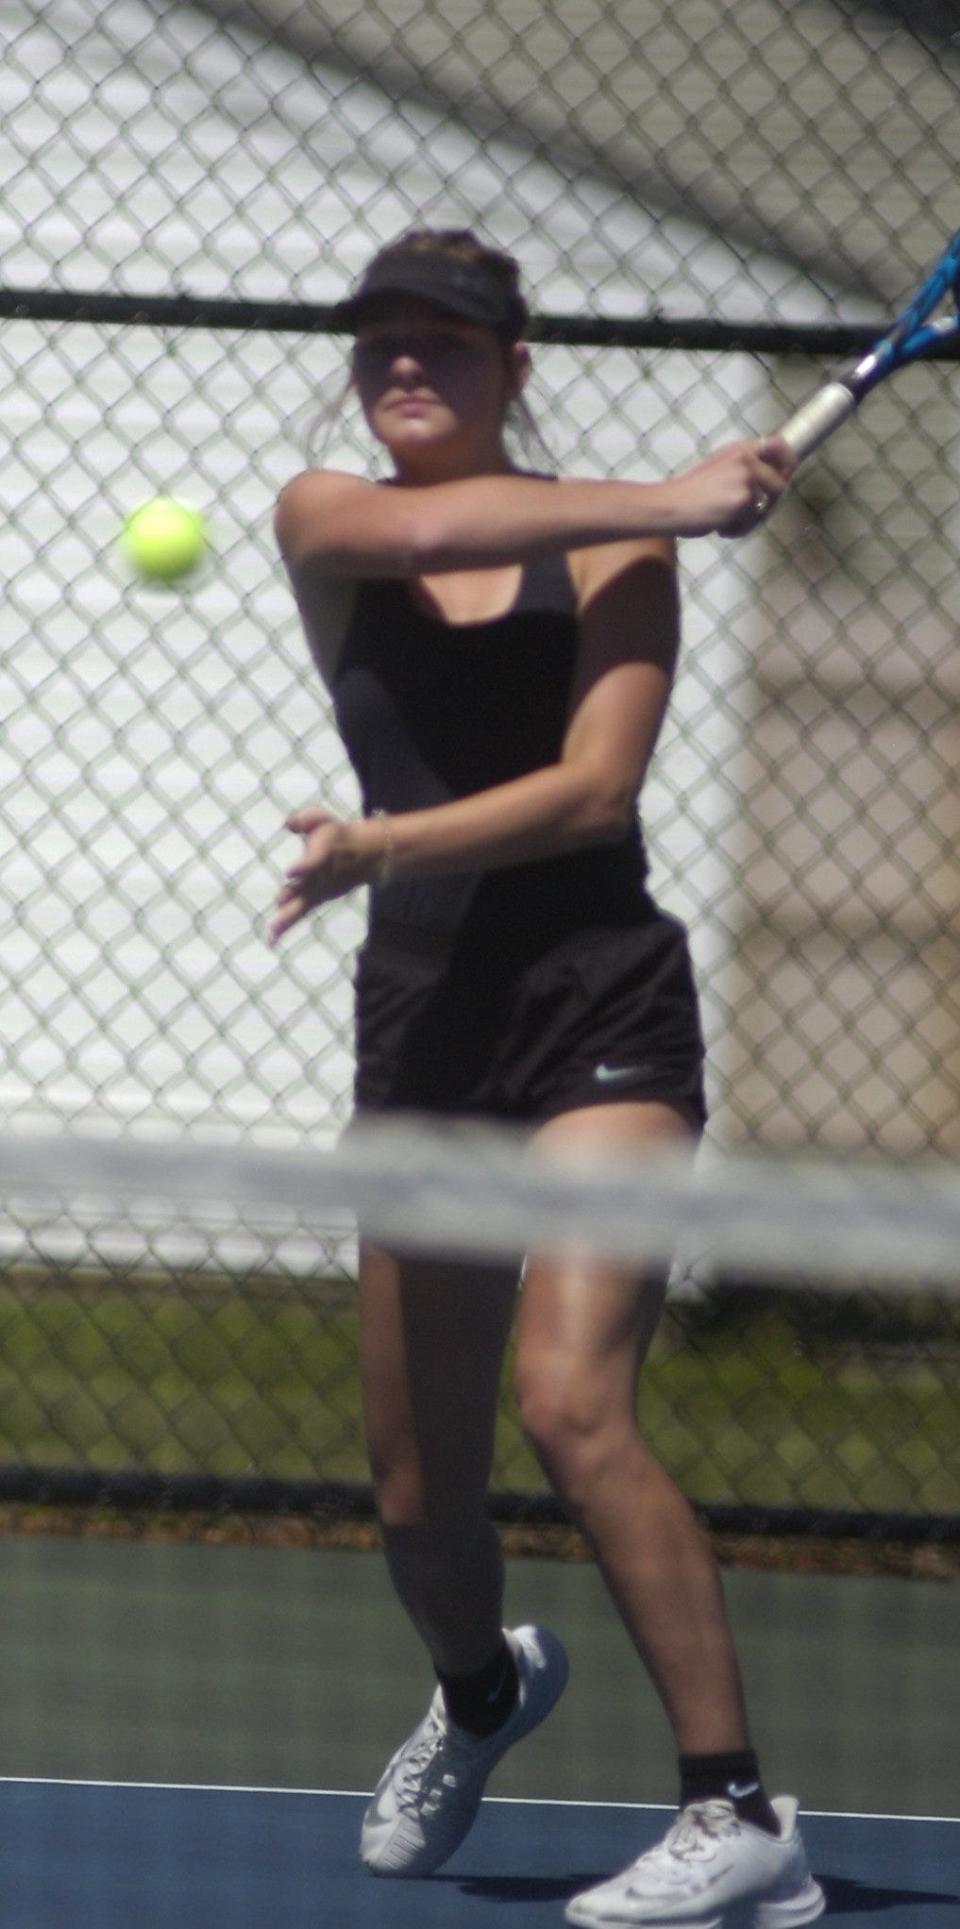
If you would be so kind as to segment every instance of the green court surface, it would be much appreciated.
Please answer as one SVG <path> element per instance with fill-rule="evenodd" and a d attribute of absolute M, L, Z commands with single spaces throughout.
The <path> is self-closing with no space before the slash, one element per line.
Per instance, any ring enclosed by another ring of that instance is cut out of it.
<path fill-rule="evenodd" d="M 362 1791 L 371 1788 L 387 1753 L 421 1713 L 431 1686 L 428 1668 L 393 1596 L 379 1554 L 32 1536 L 0 1538 L 3 1603 L 0 1631 L 4 1712 L 0 1735 L 0 1776 Z M 770 1785 L 798 1793 L 806 1810 L 941 1816 L 956 1815 L 956 1737 L 960 1729 L 960 1672 L 956 1665 L 957 1588 L 953 1583 L 729 1570 L 724 1578 L 747 1679 L 755 1732 Z M 570 1689 L 549 1723 L 503 1763 L 490 1789 L 501 1796 L 579 1801 L 671 1803 L 675 1796 L 673 1750 L 665 1721 L 593 1567 L 531 1559 L 508 1564 L 508 1618 L 544 1620 L 570 1648 Z"/>

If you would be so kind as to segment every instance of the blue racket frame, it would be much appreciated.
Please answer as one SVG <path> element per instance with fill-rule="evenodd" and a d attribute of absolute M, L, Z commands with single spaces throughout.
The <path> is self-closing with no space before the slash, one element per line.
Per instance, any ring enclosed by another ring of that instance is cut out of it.
<path fill-rule="evenodd" d="M 799 459 L 806 457 L 843 423 L 872 389 L 897 369 L 920 359 L 960 337 L 960 240 L 959 230 L 905 309 L 863 357 L 828 381 L 784 425 L 781 432 Z M 955 312 L 930 321 L 934 311 L 952 292 Z"/>

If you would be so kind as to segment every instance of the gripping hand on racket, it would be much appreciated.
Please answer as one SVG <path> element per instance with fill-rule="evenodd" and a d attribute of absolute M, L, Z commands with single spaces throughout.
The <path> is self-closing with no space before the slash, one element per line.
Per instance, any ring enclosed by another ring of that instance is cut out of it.
<path fill-rule="evenodd" d="M 799 461 L 782 434 L 771 435 L 724 445 L 675 480 L 677 488 L 683 491 L 683 534 L 690 535 L 717 533 L 730 537 L 745 535 L 760 524 L 784 493 Z"/>

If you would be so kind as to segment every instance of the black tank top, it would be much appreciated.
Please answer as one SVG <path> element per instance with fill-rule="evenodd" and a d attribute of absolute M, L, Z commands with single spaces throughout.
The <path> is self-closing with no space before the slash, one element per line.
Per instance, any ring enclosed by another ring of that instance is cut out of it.
<path fill-rule="evenodd" d="M 574 590 L 564 556 L 547 556 L 525 565 L 516 602 L 499 618 L 461 625 L 450 624 L 419 606 L 408 583 L 382 579 L 360 582 L 331 688 L 337 724 L 360 784 L 364 811 L 397 813 L 435 806 L 509 781 L 559 760 L 579 640 Z M 399 926 L 428 938 L 453 939 L 466 922 L 504 937 L 519 926 L 543 942 L 588 924 L 632 922 L 641 913 L 646 865 L 636 822 L 618 843 L 505 868 L 414 880 L 398 878 L 371 893 L 371 934 Z"/>

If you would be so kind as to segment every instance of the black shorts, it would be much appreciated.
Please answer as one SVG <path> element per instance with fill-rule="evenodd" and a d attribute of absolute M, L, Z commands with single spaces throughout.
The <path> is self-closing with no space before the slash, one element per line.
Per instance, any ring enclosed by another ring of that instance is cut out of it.
<path fill-rule="evenodd" d="M 698 1129 L 704 1124 L 703 1049 L 697 998 L 684 927 L 645 897 L 633 921 L 579 930 L 530 953 L 492 934 L 463 933 L 453 950 L 411 929 L 394 927 L 369 940 L 358 955 L 356 977 L 357 1112 L 411 1111 L 518 1122 L 541 1122 L 566 1111 L 613 1101 L 662 1101 L 678 1109 Z"/>

